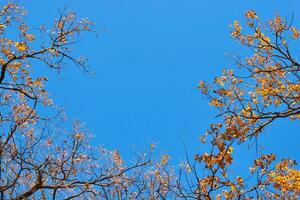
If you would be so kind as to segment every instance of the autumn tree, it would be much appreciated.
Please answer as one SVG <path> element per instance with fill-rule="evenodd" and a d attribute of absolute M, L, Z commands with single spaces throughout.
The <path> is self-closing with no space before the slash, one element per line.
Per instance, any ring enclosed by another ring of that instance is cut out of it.
<path fill-rule="evenodd" d="M 0 8 L 0 65 L 1 69 L 0 76 L 0 130 L 0 200 L 11 199 L 16 200 L 29 199 L 139 199 L 149 197 L 153 199 L 164 198 L 168 193 L 168 186 L 172 176 L 170 170 L 166 170 L 167 166 L 168 156 L 164 156 L 156 162 L 150 160 L 148 156 L 143 154 L 137 154 L 136 159 L 126 165 L 117 150 L 110 151 L 99 147 L 94 147 L 89 144 L 90 133 L 84 125 L 77 121 L 73 122 L 71 131 L 61 125 L 63 116 L 49 97 L 45 84 L 49 78 L 44 76 L 46 70 L 57 71 L 63 70 L 66 64 L 76 66 L 82 70 L 87 71 L 86 59 L 73 55 L 72 47 L 80 34 L 87 32 L 93 32 L 93 23 L 87 19 L 78 17 L 76 13 L 66 10 L 60 12 L 58 18 L 53 21 L 53 27 L 40 26 L 38 31 L 25 24 L 26 10 L 16 3 L 8 3 Z"/>
<path fill-rule="evenodd" d="M 45 86 L 48 79 L 43 72 L 49 69 L 53 71 L 62 71 L 66 65 L 73 65 L 84 71 L 88 71 L 86 60 L 73 54 L 72 47 L 80 34 L 93 32 L 94 23 L 84 18 L 80 18 L 73 12 L 64 9 L 53 22 L 52 27 L 41 26 L 37 32 L 25 23 L 26 10 L 16 3 L 9 3 L 0 8 L 0 44 L 1 48 L 0 59 L 0 129 L 0 199 L 152 199 L 298 199 L 300 192 L 300 172 L 296 167 L 296 161 L 288 159 L 278 160 L 274 154 L 264 154 L 255 144 L 253 150 L 257 152 L 257 158 L 251 163 L 249 175 L 234 175 L 230 169 L 237 158 L 233 156 L 243 144 L 255 143 L 263 131 L 267 131 L 269 126 L 279 119 L 300 120 L 300 64 L 297 60 L 296 52 L 290 47 L 299 40 L 300 31 L 285 19 L 279 16 L 266 22 L 260 20 L 254 11 L 247 11 L 245 15 L 247 24 L 242 28 L 238 21 L 233 22 L 231 35 L 240 44 L 249 50 L 249 55 L 244 58 L 238 56 L 234 57 L 237 67 L 233 69 L 224 69 L 223 73 L 211 84 L 201 81 L 198 88 L 209 101 L 210 105 L 217 108 L 219 123 L 211 124 L 210 129 L 200 138 L 204 145 L 210 147 L 210 151 L 196 154 L 181 165 L 178 171 L 168 164 L 169 156 L 165 154 L 154 160 L 151 155 L 154 145 L 150 145 L 150 150 L 146 154 L 138 152 L 132 162 L 125 162 L 117 151 L 90 145 L 91 133 L 81 122 L 73 121 L 71 130 L 60 124 L 64 121 L 62 111 L 54 104 Z"/>
<path fill-rule="evenodd" d="M 277 16 L 267 22 L 260 20 L 254 11 L 250 10 L 245 13 L 246 24 L 242 27 L 238 21 L 233 21 L 231 34 L 234 39 L 248 50 L 246 56 L 234 56 L 233 58 L 237 67 L 232 69 L 224 69 L 222 75 L 215 78 L 215 82 L 211 84 L 201 81 L 198 88 L 207 97 L 210 105 L 217 108 L 219 123 L 212 124 L 209 130 L 201 137 L 201 141 L 210 146 L 210 152 L 202 152 L 194 156 L 194 161 L 187 161 L 187 169 L 181 171 L 180 178 L 184 181 L 178 181 L 176 188 L 179 197 L 187 199 L 298 199 L 300 192 L 300 171 L 296 169 L 296 161 L 288 159 L 277 160 L 275 154 L 266 154 L 258 147 L 256 142 L 262 132 L 267 131 L 269 126 L 279 119 L 299 120 L 300 112 L 300 64 L 297 57 L 297 52 L 292 48 L 293 44 L 299 44 L 299 30 L 287 19 Z M 232 173 L 232 163 L 238 158 L 232 155 L 244 144 L 254 144 L 252 150 L 256 151 L 257 157 L 250 166 L 250 171 L 248 175 L 239 176 Z"/>

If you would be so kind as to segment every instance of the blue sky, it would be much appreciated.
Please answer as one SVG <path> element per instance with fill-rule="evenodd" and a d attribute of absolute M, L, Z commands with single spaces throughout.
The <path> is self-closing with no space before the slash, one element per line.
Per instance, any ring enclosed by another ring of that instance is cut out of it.
<path fill-rule="evenodd" d="M 74 50 L 79 55 L 83 55 L 89 58 L 90 69 L 95 75 L 82 74 L 78 69 L 68 69 L 59 75 L 52 78 L 48 86 L 56 103 L 65 107 L 70 118 L 77 118 L 85 122 L 95 135 L 94 144 L 100 144 L 110 148 L 118 148 L 125 157 L 130 157 L 134 145 L 138 149 L 146 147 L 153 142 L 157 142 L 159 152 L 169 153 L 175 159 L 184 157 L 184 143 L 188 148 L 190 152 L 197 152 L 203 148 L 198 141 L 198 137 L 205 132 L 211 122 L 214 122 L 215 110 L 209 107 L 206 101 L 196 89 L 199 80 L 211 81 L 217 75 L 221 73 L 222 68 L 232 66 L 232 61 L 226 56 L 226 52 L 238 52 L 242 49 L 231 39 L 229 25 L 236 19 L 243 19 L 244 13 L 247 9 L 254 9 L 262 19 L 268 19 L 276 14 L 290 17 L 294 14 L 296 24 L 300 24 L 299 1 L 277 1 L 271 0 L 261 1 L 257 0 L 249 1 L 227 0 L 229 1 L 211 0 L 207 1 L 197 0 L 89 0 L 82 1 L 78 0 L 68 1 L 56 0 L 32 0 L 23 2 L 30 14 L 28 18 L 34 26 L 41 23 L 48 24 L 63 5 L 68 5 L 81 16 L 87 16 L 97 24 L 97 29 L 104 30 L 98 38 L 91 35 L 82 37 L 80 42 Z M 300 137 L 296 130 L 299 128 L 298 121 L 291 124 L 284 122 L 278 122 L 267 130 L 262 142 L 267 150 L 299 160 L 299 146 L 297 141 Z M 238 156 L 247 158 L 247 151 L 243 150 Z"/>

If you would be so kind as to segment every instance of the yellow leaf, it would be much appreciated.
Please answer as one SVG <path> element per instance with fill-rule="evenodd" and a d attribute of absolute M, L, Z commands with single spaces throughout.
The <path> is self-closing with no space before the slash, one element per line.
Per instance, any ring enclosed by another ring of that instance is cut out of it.
<path fill-rule="evenodd" d="M 27 47 L 25 42 L 16 42 L 15 44 L 16 48 L 20 51 L 25 51 L 28 49 L 28 45 Z"/>
<path fill-rule="evenodd" d="M 298 39 L 299 37 L 299 31 L 294 27 L 292 27 L 291 30 L 293 34 L 293 38 L 295 39 Z"/>
<path fill-rule="evenodd" d="M 247 18 L 253 18 L 251 19 L 257 18 L 257 16 L 255 12 L 251 10 L 248 10 L 245 14 Z"/>

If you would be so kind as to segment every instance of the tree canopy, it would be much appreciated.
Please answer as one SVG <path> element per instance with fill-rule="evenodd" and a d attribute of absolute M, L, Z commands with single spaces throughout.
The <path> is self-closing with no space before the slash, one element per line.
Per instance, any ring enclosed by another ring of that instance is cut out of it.
<path fill-rule="evenodd" d="M 49 77 L 45 77 L 43 71 L 47 69 L 61 72 L 66 64 L 73 64 L 86 72 L 87 68 L 86 58 L 75 56 L 71 48 L 80 35 L 86 32 L 93 32 L 94 23 L 85 18 L 79 18 L 76 13 L 64 9 L 53 22 L 53 27 L 40 26 L 38 31 L 35 31 L 25 23 L 26 12 L 18 3 L 8 3 L 0 9 L 0 44 L 1 48 L 0 59 L 1 70 L 0 77 L 0 124 L 1 131 L 0 140 L 0 199 L 154 199 L 298 199 L 300 192 L 300 172 L 296 167 L 296 161 L 288 159 L 277 160 L 275 154 L 266 154 L 256 145 L 248 151 L 256 151 L 257 158 L 250 165 L 249 175 L 234 175 L 231 170 L 232 164 L 237 158 L 233 153 L 239 151 L 240 146 L 249 143 L 255 143 L 262 133 L 278 119 L 296 120 L 300 119 L 300 64 L 291 43 L 298 44 L 300 31 L 290 22 L 279 15 L 268 21 L 262 21 L 254 11 L 250 10 L 245 13 L 247 23 L 242 27 L 238 21 L 233 21 L 231 35 L 241 45 L 249 50 L 247 56 L 233 56 L 236 66 L 232 69 L 227 69 L 211 83 L 200 81 L 198 88 L 208 100 L 210 105 L 216 107 L 219 123 L 213 123 L 205 134 L 200 137 L 202 143 L 210 148 L 210 151 L 195 153 L 194 158 L 188 158 L 178 168 L 170 165 L 168 161 L 170 157 L 165 154 L 157 158 L 152 153 L 155 145 L 150 145 L 148 154 L 138 153 L 132 162 L 125 162 L 117 150 L 108 150 L 102 147 L 95 147 L 90 144 L 91 134 L 84 124 L 74 120 L 71 129 L 62 126 L 64 113 L 54 105 L 45 86 Z"/>

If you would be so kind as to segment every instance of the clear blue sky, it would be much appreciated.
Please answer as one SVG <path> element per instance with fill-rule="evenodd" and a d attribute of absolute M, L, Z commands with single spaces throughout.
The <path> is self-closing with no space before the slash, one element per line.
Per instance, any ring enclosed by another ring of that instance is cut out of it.
<path fill-rule="evenodd" d="M 214 121 L 215 112 L 207 103 L 196 89 L 199 80 L 213 80 L 213 77 L 221 73 L 222 68 L 232 65 L 231 60 L 225 56 L 225 52 L 240 52 L 240 48 L 231 38 L 229 34 L 230 30 L 228 25 L 236 19 L 242 19 L 245 11 L 253 8 L 263 20 L 277 14 L 289 17 L 294 14 L 296 24 L 300 24 L 299 0 L 290 1 L 258 0 L 250 1 L 230 0 L 226 1 L 212 0 L 91 0 L 60 1 L 56 0 L 33 0 L 24 2 L 29 11 L 29 19 L 35 25 L 42 23 L 48 24 L 57 13 L 57 9 L 67 4 L 82 16 L 87 16 L 95 22 L 99 30 L 103 29 L 108 30 L 96 38 L 92 35 L 83 37 L 79 46 L 75 48 L 76 53 L 88 57 L 91 70 L 97 74 L 93 76 L 84 74 L 77 70 L 68 69 L 49 83 L 49 87 L 56 103 L 65 106 L 70 118 L 78 118 L 85 122 L 95 135 L 94 144 L 102 144 L 109 148 L 118 148 L 125 157 L 129 157 L 133 144 L 137 149 L 148 146 L 150 142 L 157 142 L 159 151 L 170 153 L 173 158 L 184 158 L 184 142 L 192 153 L 202 148 L 198 141 L 198 137 L 207 129 L 210 123 Z M 299 149 L 299 125 L 280 122 L 266 130 L 264 145 L 268 151 L 274 151 L 280 156 L 285 155 L 300 161 Z M 248 153 L 244 151 L 237 156 L 248 157 Z"/>

